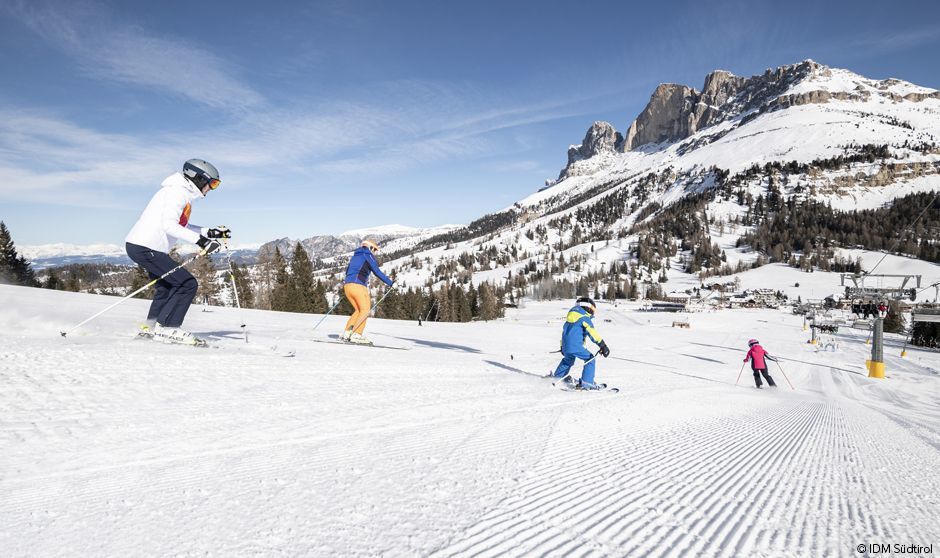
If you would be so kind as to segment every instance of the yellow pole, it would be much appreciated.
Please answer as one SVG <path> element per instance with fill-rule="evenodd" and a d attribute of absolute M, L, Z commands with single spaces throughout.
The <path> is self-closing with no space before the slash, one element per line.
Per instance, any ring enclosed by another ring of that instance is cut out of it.
<path fill-rule="evenodd" d="M 885 378 L 885 367 L 883 355 L 883 318 L 877 316 L 874 321 L 872 335 L 872 346 L 871 359 L 869 362 L 869 377 L 881 379 Z"/>

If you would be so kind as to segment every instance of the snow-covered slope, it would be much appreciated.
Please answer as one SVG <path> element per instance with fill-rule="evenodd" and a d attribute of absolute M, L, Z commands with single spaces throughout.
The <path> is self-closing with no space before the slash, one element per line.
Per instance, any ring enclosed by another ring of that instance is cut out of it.
<path fill-rule="evenodd" d="M 673 316 L 636 311 L 633 305 L 601 305 L 597 325 L 614 352 L 598 364 L 598 379 L 622 387 L 621 394 L 561 392 L 535 376 L 554 367 L 565 302 L 531 303 L 500 321 L 453 324 L 371 321 L 367 330 L 377 341 L 411 348 L 407 352 L 312 342 L 340 329 L 344 318 L 332 316 L 315 332 L 318 316 L 213 308 L 207 314 L 193 308 L 186 325 L 217 340 L 222 349 L 188 349 L 129 339 L 127 334 L 146 312 L 147 301 L 133 300 L 65 339 L 58 332 L 115 301 L 108 297 L 0 286 L 0 549 L 9 557 L 186 555 L 263 556 L 851 556 L 862 542 L 936 544 L 940 537 L 936 498 L 940 491 L 940 355 L 908 348 L 908 358 L 898 358 L 901 339 L 888 336 L 886 380 L 865 377 L 866 331 L 840 330 L 837 352 L 814 352 L 797 316 L 766 310 L 697 314 L 690 330 L 669 328 Z M 758 337 L 786 369 L 771 371 L 780 387 L 756 391 L 748 371 L 735 386 L 749 337 Z M 293 360 L 263 355 L 264 347 L 275 344 L 297 350 Z M 248 323 L 250 344 L 242 342 L 240 323 Z"/>

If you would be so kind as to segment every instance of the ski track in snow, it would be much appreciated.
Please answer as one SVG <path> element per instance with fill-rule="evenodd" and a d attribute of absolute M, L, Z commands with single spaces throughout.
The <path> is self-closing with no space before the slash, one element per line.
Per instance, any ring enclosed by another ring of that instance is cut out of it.
<path fill-rule="evenodd" d="M 410 346 L 407 352 L 307 342 L 340 329 L 343 317 L 328 318 L 317 332 L 310 331 L 318 317 L 248 311 L 251 346 L 278 345 L 298 351 L 290 360 L 238 350 L 240 313 L 222 308 L 189 314 L 191 329 L 220 333 L 222 350 L 188 349 L 123 337 L 147 307 L 142 300 L 122 305 L 110 318 L 64 340 L 56 332 L 112 302 L 110 298 L 0 286 L 0 525 L 3 556 L 569 556 L 849 556 L 861 542 L 940 544 L 940 487 L 938 354 L 910 349 L 906 360 L 885 348 L 889 378 L 879 382 L 864 376 L 865 332 L 840 331 L 838 353 L 813 352 L 799 318 L 774 311 L 736 311 L 697 315 L 691 330 L 670 329 L 672 316 L 601 305 L 598 326 L 617 357 L 598 362 L 598 378 L 621 388 L 621 394 L 562 392 L 536 376 L 552 369 L 565 302 L 532 304 L 499 322 L 424 325 L 376 320 L 368 326 L 375 338 Z M 779 370 L 770 370 L 779 387 L 755 391 L 749 369 L 734 386 L 747 337 L 756 335 L 781 361 L 798 390 L 792 392 Z"/>

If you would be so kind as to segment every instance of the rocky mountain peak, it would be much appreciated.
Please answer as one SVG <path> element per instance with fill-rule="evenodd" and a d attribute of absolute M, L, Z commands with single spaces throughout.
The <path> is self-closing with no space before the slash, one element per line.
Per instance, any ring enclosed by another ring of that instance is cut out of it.
<path fill-rule="evenodd" d="M 577 146 L 571 146 L 568 151 L 568 167 L 570 167 L 574 162 L 590 158 L 601 153 L 614 153 L 620 150 L 623 138 L 621 134 L 615 130 L 614 126 L 608 122 L 600 121 L 595 121 L 588 130 L 581 144 Z"/>
<path fill-rule="evenodd" d="M 568 154 L 568 164 L 561 174 L 560 179 L 577 173 L 571 166 L 577 162 L 611 150 L 625 152 L 646 145 L 680 141 L 703 129 L 752 111 L 762 112 L 781 109 L 798 104 L 827 102 L 832 96 L 810 94 L 798 99 L 782 98 L 786 91 L 799 82 L 812 77 L 830 75 L 829 68 L 812 60 L 805 60 L 799 63 L 766 70 L 763 74 L 744 78 L 724 70 L 711 71 L 706 77 L 701 91 L 682 84 L 662 83 L 654 91 L 646 107 L 632 123 L 623 138 L 608 122 L 595 122 L 588 131 L 581 145 L 570 147 Z"/>

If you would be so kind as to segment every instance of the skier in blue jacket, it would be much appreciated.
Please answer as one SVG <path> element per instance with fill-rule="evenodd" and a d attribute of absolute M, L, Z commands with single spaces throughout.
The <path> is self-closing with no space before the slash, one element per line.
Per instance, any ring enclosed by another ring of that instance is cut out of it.
<path fill-rule="evenodd" d="M 347 322 L 342 337 L 344 341 L 360 344 L 372 344 L 369 340 L 362 335 L 371 309 L 371 299 L 368 287 L 370 275 L 373 273 L 391 288 L 393 281 L 382 272 L 374 256 L 379 250 L 378 244 L 371 240 L 364 240 L 360 248 L 355 251 L 347 267 L 344 288 L 344 294 L 353 306 L 354 311 Z"/>
<path fill-rule="evenodd" d="M 585 361 L 581 377 L 577 385 L 578 389 L 603 389 L 607 385 L 594 383 L 595 369 L 595 356 L 584 347 L 585 340 L 589 337 L 599 348 L 599 353 L 605 357 L 609 355 L 609 348 L 594 327 L 592 318 L 596 311 L 596 306 L 593 300 L 587 297 L 579 297 L 574 307 L 569 310 L 563 329 L 561 344 L 563 358 L 554 373 L 552 378 L 563 378 L 566 383 L 574 383 L 569 374 L 572 366 L 578 358 Z"/>

